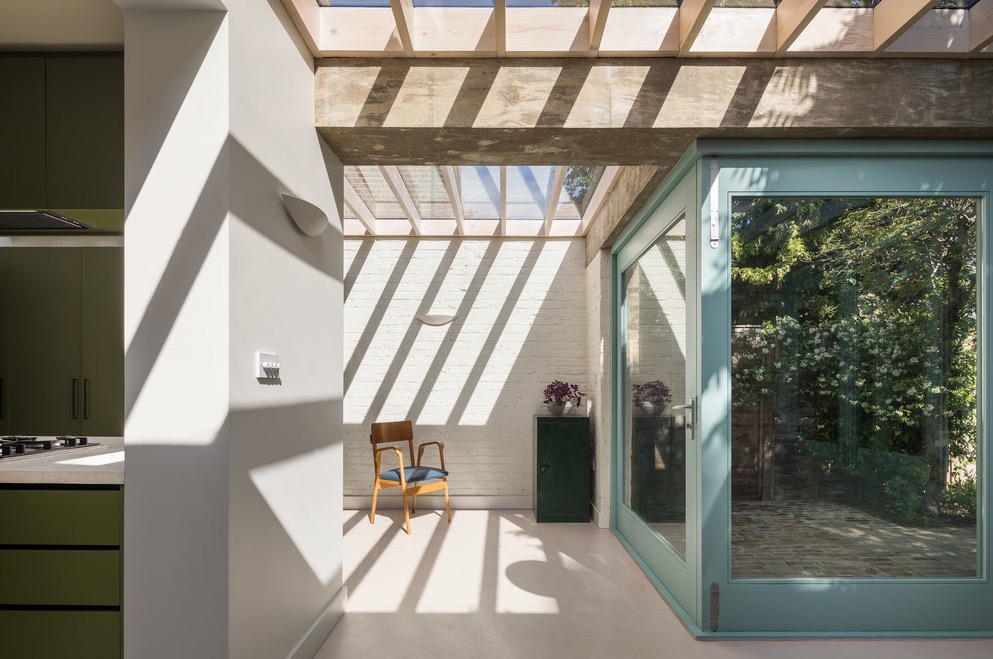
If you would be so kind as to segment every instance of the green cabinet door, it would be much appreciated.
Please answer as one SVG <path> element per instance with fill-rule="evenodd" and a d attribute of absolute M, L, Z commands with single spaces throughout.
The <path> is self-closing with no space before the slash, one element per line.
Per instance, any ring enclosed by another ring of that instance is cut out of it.
<path fill-rule="evenodd" d="M 9 248 L 9 273 L 7 290 L 6 337 L 8 360 L 4 384 L 6 432 L 40 436 L 75 434 L 91 436 L 119 436 L 123 434 L 123 251 L 120 247 L 26 248 Z"/>
<path fill-rule="evenodd" d="M 45 60 L 44 56 L 7 55 L 0 58 L 0 84 L 3 100 L 0 104 L 0 209 L 37 209 L 46 207 L 46 188 L 45 107 L 46 101 L 45 78 Z"/>
<path fill-rule="evenodd" d="M 0 653 L 5 657 L 39 659 L 119 659 L 122 655 L 121 614 L 120 610 L 99 610 L 77 611 L 53 610 L 0 610 Z"/>
<path fill-rule="evenodd" d="M 86 54 L 50 55 L 46 61 L 46 83 L 47 104 L 45 109 L 47 168 L 47 208 L 60 210 L 79 209 L 123 209 L 124 191 L 124 133 L 123 58 L 117 55 Z"/>
<path fill-rule="evenodd" d="M 79 425 L 82 382 L 79 377 L 80 343 L 79 325 L 80 311 L 80 250 L 69 248 L 12 248 L 10 252 L 11 280 L 8 303 L 9 431 L 18 434 L 43 436 L 75 433 Z"/>
<path fill-rule="evenodd" d="M 91 436 L 123 436 L 124 409 L 123 284 L 123 249 L 114 247 L 81 249 L 81 322 L 80 326 L 81 346 L 80 376 L 82 380 L 82 389 L 80 434 Z"/>
<path fill-rule="evenodd" d="M 8 370 L 7 357 L 7 326 L 9 314 L 7 304 L 9 281 L 9 270 L 10 248 L 0 248 L 0 435 L 9 434 L 7 428 L 7 414 L 8 410 L 7 399 Z"/>
<path fill-rule="evenodd" d="M 589 520 L 590 459 L 589 438 L 589 419 L 585 417 L 559 417 L 537 416 L 536 421 L 536 472 L 535 513 L 537 522 L 585 522 Z"/>

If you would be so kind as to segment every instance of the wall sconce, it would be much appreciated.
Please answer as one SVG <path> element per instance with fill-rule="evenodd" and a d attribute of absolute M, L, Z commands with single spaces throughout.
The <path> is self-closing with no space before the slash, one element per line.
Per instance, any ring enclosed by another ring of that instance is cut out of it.
<path fill-rule="evenodd" d="M 457 317 L 454 315 L 424 314 L 417 314 L 414 318 L 425 324 L 435 326 L 441 326 L 452 322 Z"/>
<path fill-rule="evenodd" d="M 329 225 L 328 219 L 323 210 L 307 201 L 288 194 L 281 194 L 282 202 L 285 210 L 296 226 L 305 234 L 311 236 L 319 236 Z"/>

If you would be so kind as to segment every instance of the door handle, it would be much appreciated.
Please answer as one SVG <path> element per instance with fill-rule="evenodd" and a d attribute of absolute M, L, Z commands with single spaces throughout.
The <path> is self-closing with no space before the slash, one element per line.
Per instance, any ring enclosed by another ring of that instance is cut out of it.
<path fill-rule="evenodd" d="M 672 406 L 671 409 L 676 410 L 689 410 L 689 419 L 685 413 L 684 416 L 684 426 L 687 430 L 691 430 L 693 426 L 695 407 L 694 402 L 692 401 L 686 403 Z M 689 434 L 692 440 L 692 433 Z"/>
<path fill-rule="evenodd" d="M 547 472 L 550 468 L 550 465 L 546 464 L 540 465 L 539 472 L 539 473 L 543 473 Z"/>
<path fill-rule="evenodd" d="M 83 419 L 90 419 L 90 379 L 86 377 L 83 381 Z"/>

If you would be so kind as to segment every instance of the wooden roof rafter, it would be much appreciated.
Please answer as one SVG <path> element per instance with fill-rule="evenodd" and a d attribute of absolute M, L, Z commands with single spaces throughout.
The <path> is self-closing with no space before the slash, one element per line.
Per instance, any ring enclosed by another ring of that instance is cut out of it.
<path fill-rule="evenodd" d="M 550 236 L 553 224 L 558 207 L 558 203 L 563 187 L 568 166 L 556 166 L 553 171 L 551 184 L 549 188 L 544 217 L 543 231 L 542 235 L 546 237 Z"/>
<path fill-rule="evenodd" d="M 694 45 L 712 10 L 716 4 L 716 0 L 683 0 L 680 5 L 677 18 L 679 23 L 679 55 L 688 55 Z"/>
<path fill-rule="evenodd" d="M 357 217 L 369 235 L 373 236 L 377 236 L 377 220 L 375 216 L 364 202 L 347 178 L 344 178 L 344 203 Z"/>
<path fill-rule="evenodd" d="M 782 55 L 789 49 L 827 2 L 827 0 L 782 0 L 776 10 L 776 53 Z"/>
<path fill-rule="evenodd" d="M 882 0 L 872 9 L 873 27 L 873 41 L 874 51 L 878 53 L 885 50 L 916 23 L 930 10 L 938 4 L 939 0 Z"/>
<path fill-rule="evenodd" d="M 405 56 L 410 57 L 414 55 L 413 33 L 414 21 L 414 9 L 412 0 L 389 0 L 391 9 L 396 23 L 396 33 L 402 45 Z"/>
<path fill-rule="evenodd" d="M 611 6 L 611 0 L 590 0 L 588 13 L 590 41 L 589 46 L 589 56 L 594 57 L 598 54 L 601 44 L 607 20 Z"/>
<path fill-rule="evenodd" d="M 440 171 L 443 183 L 449 198 L 456 224 L 456 229 L 459 236 L 465 235 L 465 217 L 461 197 L 461 193 L 458 175 L 456 166 L 440 166 Z"/>
<path fill-rule="evenodd" d="M 422 220 L 407 186 L 403 179 L 398 166 L 392 165 L 381 165 L 379 168 L 387 183 L 404 212 L 415 235 L 421 236 L 423 232 L 422 227 Z"/>
<path fill-rule="evenodd" d="M 969 49 L 971 53 L 978 53 L 988 46 L 993 42 L 993 0 L 981 0 L 969 10 Z"/>

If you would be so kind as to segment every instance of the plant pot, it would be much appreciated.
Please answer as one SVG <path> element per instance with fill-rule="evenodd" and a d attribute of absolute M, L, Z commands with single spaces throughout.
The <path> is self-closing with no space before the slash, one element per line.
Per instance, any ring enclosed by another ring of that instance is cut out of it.
<path fill-rule="evenodd" d="M 648 402 L 640 402 L 639 407 L 643 414 L 647 416 L 659 416 L 665 412 L 667 405 Z"/>
<path fill-rule="evenodd" d="M 562 416 L 566 408 L 565 402 L 560 404 L 545 404 L 550 414 L 556 416 Z"/>

